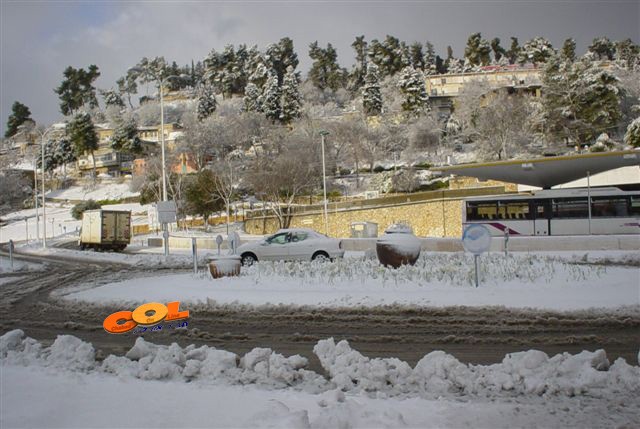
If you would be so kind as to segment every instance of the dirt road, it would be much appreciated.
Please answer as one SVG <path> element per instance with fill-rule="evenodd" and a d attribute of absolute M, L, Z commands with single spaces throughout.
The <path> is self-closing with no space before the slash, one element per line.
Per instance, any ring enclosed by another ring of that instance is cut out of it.
<path fill-rule="evenodd" d="M 619 356 L 636 365 L 640 341 L 640 313 L 636 310 L 622 310 L 597 313 L 589 312 L 560 313 L 498 308 L 474 308 L 464 307 L 407 309 L 395 307 L 335 309 L 307 309 L 280 307 L 269 309 L 242 308 L 226 306 L 190 305 L 183 307 L 191 312 L 188 329 L 145 333 L 145 340 L 162 344 L 178 342 L 182 347 L 192 343 L 213 346 L 241 354 L 255 347 L 268 347 L 285 355 L 300 354 L 310 359 L 312 369 L 319 371 L 319 363 L 311 351 L 319 339 L 331 337 L 348 340 L 354 348 L 371 357 L 397 357 L 413 365 L 431 350 L 444 350 L 464 362 L 488 364 L 498 362 L 508 353 L 536 348 L 551 354 L 605 348 L 611 361 Z M 157 269 L 151 272 L 112 263 L 90 263 L 59 258 L 55 260 L 48 258 L 49 269 L 42 272 L 16 275 L 16 281 L 0 284 L 0 334 L 18 327 L 42 342 L 52 342 L 58 334 L 71 334 L 93 343 L 101 358 L 111 353 L 123 354 L 132 346 L 138 335 L 129 334 L 113 335 L 103 331 L 102 322 L 106 316 L 123 308 L 66 302 L 49 296 L 52 291 L 82 283 L 102 284 L 116 278 L 159 274 Z"/>

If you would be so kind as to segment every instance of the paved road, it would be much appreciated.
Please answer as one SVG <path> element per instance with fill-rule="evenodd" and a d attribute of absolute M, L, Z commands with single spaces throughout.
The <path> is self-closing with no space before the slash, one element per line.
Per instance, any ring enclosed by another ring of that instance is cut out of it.
<path fill-rule="evenodd" d="M 640 344 L 640 312 L 630 311 L 556 313 L 524 310 L 463 308 L 387 308 L 342 310 L 328 309 L 305 310 L 284 308 L 265 311 L 225 306 L 183 305 L 191 314 L 188 330 L 144 333 L 147 340 L 164 345 L 176 341 L 183 347 L 189 344 L 206 344 L 241 354 L 255 347 L 268 347 L 285 355 L 300 354 L 310 359 L 312 369 L 320 371 L 319 363 L 311 351 L 319 339 L 331 337 L 348 340 L 354 348 L 371 357 L 398 357 L 413 365 L 431 350 L 445 350 L 465 362 L 488 364 L 498 362 L 508 353 L 536 348 L 551 354 L 605 348 L 611 361 L 621 356 L 629 362 L 636 363 Z M 123 308 L 62 301 L 50 296 L 53 291 L 79 284 L 102 284 L 112 279 L 158 274 L 157 268 L 150 272 L 110 262 L 97 263 L 58 257 L 46 258 L 49 268 L 43 272 L 17 275 L 15 281 L 0 285 L 0 333 L 20 327 L 30 336 L 47 343 L 60 334 L 71 334 L 93 343 L 101 358 L 111 353 L 122 354 L 132 346 L 137 336 L 132 334 L 110 335 L 103 330 L 102 321 L 108 315 Z"/>

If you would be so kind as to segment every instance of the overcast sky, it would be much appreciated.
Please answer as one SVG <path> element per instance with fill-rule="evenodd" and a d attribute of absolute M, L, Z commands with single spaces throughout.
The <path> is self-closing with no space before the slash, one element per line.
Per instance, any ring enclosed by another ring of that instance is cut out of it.
<path fill-rule="evenodd" d="M 322 47 L 329 42 L 337 48 L 339 62 L 349 69 L 354 61 L 351 44 L 357 35 L 365 35 L 367 41 L 390 34 L 409 43 L 431 41 L 440 55 L 446 57 L 446 45 L 452 45 L 455 56 L 462 57 L 467 35 L 479 31 L 486 40 L 498 36 L 506 48 L 512 35 L 518 37 L 521 43 L 535 36 L 547 37 L 556 48 L 569 36 L 577 40 L 578 53 L 583 53 L 594 37 L 606 36 L 613 40 L 628 38 L 640 43 L 640 0 L 580 1 L 394 1 L 295 1 L 231 2 L 209 1 L 31 1 L 25 0 L 15 1 L 1 0 L 1 33 L 0 119 L 3 135 L 12 102 L 16 100 L 28 105 L 37 123 L 48 124 L 61 118 L 54 88 L 60 84 L 64 68 L 70 65 L 76 68 L 96 64 L 103 75 L 97 80 L 97 88 L 108 88 L 142 57 L 162 56 L 181 65 L 203 59 L 212 49 L 221 50 L 227 44 L 257 44 L 261 50 L 268 44 L 286 36 L 292 39 L 300 60 L 299 68 L 305 75 L 309 68 L 308 45 L 317 39 Z"/>

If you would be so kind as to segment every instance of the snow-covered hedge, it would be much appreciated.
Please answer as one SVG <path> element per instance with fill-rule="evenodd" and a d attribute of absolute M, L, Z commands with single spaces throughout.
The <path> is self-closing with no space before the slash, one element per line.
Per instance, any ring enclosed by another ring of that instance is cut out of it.
<path fill-rule="evenodd" d="M 339 259 L 329 264 L 320 264 L 316 262 L 260 262 L 242 270 L 242 275 L 255 278 L 256 283 L 278 279 L 294 278 L 302 284 L 321 281 L 330 284 L 346 281 L 363 283 L 373 280 L 381 280 L 383 284 L 416 283 L 427 285 L 431 283 L 443 283 L 461 286 L 474 285 L 474 269 L 473 256 L 463 253 L 423 253 L 414 266 L 407 265 L 396 269 L 381 266 L 377 259 L 359 259 L 349 258 Z M 561 279 L 568 281 L 581 281 L 605 273 L 605 266 L 589 266 L 566 262 L 558 258 L 531 254 L 518 254 L 507 257 L 497 252 L 480 256 L 480 282 L 492 284 L 514 281 L 523 282 L 549 283 Z"/>

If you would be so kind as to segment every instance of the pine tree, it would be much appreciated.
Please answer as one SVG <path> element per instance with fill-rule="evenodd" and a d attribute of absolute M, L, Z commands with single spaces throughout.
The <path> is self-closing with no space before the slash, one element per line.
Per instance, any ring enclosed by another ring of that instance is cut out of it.
<path fill-rule="evenodd" d="M 134 109 L 131 100 L 131 96 L 137 93 L 137 86 L 138 72 L 131 70 L 127 72 L 126 76 L 122 77 L 116 81 L 120 95 L 126 94 L 128 103 L 131 109 Z"/>
<path fill-rule="evenodd" d="M 401 74 L 398 82 L 398 86 L 405 98 L 402 104 L 403 111 L 408 113 L 417 115 L 428 109 L 428 97 L 426 93 L 424 81 L 420 72 L 411 67 L 406 67 Z"/>
<path fill-rule="evenodd" d="M 44 170 L 49 173 L 58 167 L 58 160 L 56 156 L 55 150 L 55 146 L 56 142 L 52 140 L 48 140 L 45 144 L 44 153 Z M 37 164 L 38 168 L 42 168 L 42 158 L 37 156 Z"/>
<path fill-rule="evenodd" d="M 363 36 L 357 36 L 355 40 L 351 45 L 354 49 L 356 53 L 356 62 L 349 76 L 349 89 L 354 92 L 360 90 L 365 82 L 365 77 L 367 70 L 367 55 L 368 45 Z"/>
<path fill-rule="evenodd" d="M 490 62 L 490 56 L 491 48 L 488 42 L 481 38 L 481 33 L 475 33 L 469 36 L 465 50 L 464 56 L 472 67 L 483 65 L 488 65 Z"/>
<path fill-rule="evenodd" d="M 624 142 L 628 145 L 636 148 L 640 147 L 640 116 L 631 122 L 627 128 L 624 138 Z"/>
<path fill-rule="evenodd" d="M 626 39 L 624 40 L 615 42 L 615 52 L 614 57 L 618 65 L 629 70 L 635 69 L 640 70 L 640 46 L 634 44 L 631 39 Z"/>
<path fill-rule="evenodd" d="M 614 44 L 606 37 L 599 38 L 594 38 L 592 44 L 588 47 L 588 51 L 596 55 L 596 59 L 601 60 L 613 60 L 615 51 Z"/>
<path fill-rule="evenodd" d="M 18 131 L 18 127 L 23 124 L 27 121 L 32 121 L 30 109 L 25 105 L 17 101 L 15 101 L 12 106 L 12 112 L 8 119 L 7 124 L 7 128 L 5 132 L 5 138 L 13 137 Z"/>
<path fill-rule="evenodd" d="M 425 44 L 425 50 L 423 64 L 424 62 L 424 73 L 427 75 L 434 75 L 439 73 L 438 66 L 438 58 L 435 54 L 435 50 L 433 44 L 428 41 Z"/>
<path fill-rule="evenodd" d="M 80 156 L 87 152 L 90 152 L 93 162 L 93 176 L 95 181 L 96 173 L 96 166 L 94 152 L 98 147 L 99 140 L 90 116 L 87 112 L 81 112 L 75 116 L 67 125 L 66 130 L 67 134 L 77 156 Z"/>
<path fill-rule="evenodd" d="M 363 108 L 365 115 L 370 116 L 379 115 L 382 111 L 383 107 L 383 103 L 380 86 L 378 72 L 378 67 L 372 63 L 367 66 L 367 72 L 365 78 L 365 82 L 362 90 L 363 98 Z"/>
<path fill-rule="evenodd" d="M 555 55 L 555 50 L 549 41 L 541 37 L 536 37 L 528 41 L 523 45 L 518 58 L 518 62 L 522 64 L 529 62 L 535 64 L 545 64 L 551 57 Z"/>
<path fill-rule="evenodd" d="M 120 94 L 116 90 L 112 89 L 106 90 L 99 90 L 99 92 L 103 98 L 106 107 L 113 106 L 120 108 L 124 108 L 124 102 Z"/>
<path fill-rule="evenodd" d="M 616 126 L 621 117 L 620 102 L 620 96 L 621 92 L 617 78 L 591 61 L 584 58 L 573 63 L 564 63 L 555 55 L 548 63 L 543 74 L 543 105 L 545 117 L 545 131 L 555 139 L 569 139 L 575 144 L 581 144 L 593 141 L 599 134 Z"/>
<path fill-rule="evenodd" d="M 87 72 L 83 68 L 78 69 L 68 66 L 63 73 L 64 78 L 60 86 L 53 91 L 60 97 L 60 110 L 65 115 L 71 115 L 87 104 L 89 108 L 94 108 L 98 107 L 98 103 L 96 95 L 96 90 L 92 83 L 101 75 L 96 65 L 89 65 Z"/>
<path fill-rule="evenodd" d="M 252 83 L 248 83 L 244 91 L 245 95 L 243 99 L 243 111 L 248 112 L 261 112 L 260 101 L 260 91 L 256 85 Z"/>
<path fill-rule="evenodd" d="M 280 120 L 281 108 L 280 104 L 281 98 L 281 94 L 277 76 L 275 73 L 270 73 L 265 84 L 259 103 L 265 116 L 273 121 Z"/>
<path fill-rule="evenodd" d="M 423 52 L 422 44 L 418 42 L 413 42 L 409 47 L 409 61 L 411 66 L 418 70 L 425 71 L 425 56 Z"/>
<path fill-rule="evenodd" d="M 207 84 L 201 84 L 198 91 L 197 106 L 196 108 L 197 112 L 197 118 L 201 121 L 210 116 L 217 108 L 217 104 L 214 91 L 212 86 Z"/>
<path fill-rule="evenodd" d="M 575 61 L 576 56 L 575 52 L 576 46 L 576 41 L 572 38 L 567 38 L 564 43 L 561 52 L 561 58 L 563 61 L 567 61 L 571 62 Z"/>
<path fill-rule="evenodd" d="M 136 122 L 132 117 L 121 121 L 117 125 L 111 138 L 111 147 L 115 150 L 130 153 L 140 153 L 142 149 L 141 141 L 138 135 Z"/>
<path fill-rule="evenodd" d="M 293 67 L 289 66 L 283 80 L 281 91 L 281 107 L 280 120 L 284 123 L 288 123 L 297 118 L 300 117 L 301 109 L 301 99 L 298 88 L 298 81 L 295 73 Z"/>
<path fill-rule="evenodd" d="M 267 68 L 275 73 L 278 80 L 278 84 L 281 85 L 288 67 L 290 66 L 295 70 L 299 62 L 297 55 L 294 50 L 293 41 L 287 37 L 283 37 L 278 43 L 269 45 L 266 49 L 265 54 L 265 61 Z"/>
<path fill-rule="evenodd" d="M 507 58 L 508 57 L 510 64 L 514 64 L 517 62 L 520 55 L 521 47 L 519 46 L 519 42 L 517 37 L 511 37 L 511 44 L 509 49 L 506 53 Z"/>
<path fill-rule="evenodd" d="M 319 48 L 317 41 L 310 44 L 309 49 L 309 56 L 313 61 L 312 66 L 309 72 L 309 78 L 316 87 L 322 90 L 329 88 L 335 91 L 344 86 L 346 79 L 346 71 L 339 66 L 337 60 L 337 52 L 329 42 L 326 49 Z"/>
<path fill-rule="evenodd" d="M 494 62 L 496 63 L 500 63 L 502 58 L 506 55 L 506 50 L 500 46 L 500 38 L 496 37 L 491 41 L 490 45 L 494 55 Z"/>
<path fill-rule="evenodd" d="M 62 138 L 56 141 L 55 149 L 55 156 L 58 164 L 63 166 L 70 163 L 75 162 L 77 158 L 76 154 L 70 141 L 66 138 Z"/>

